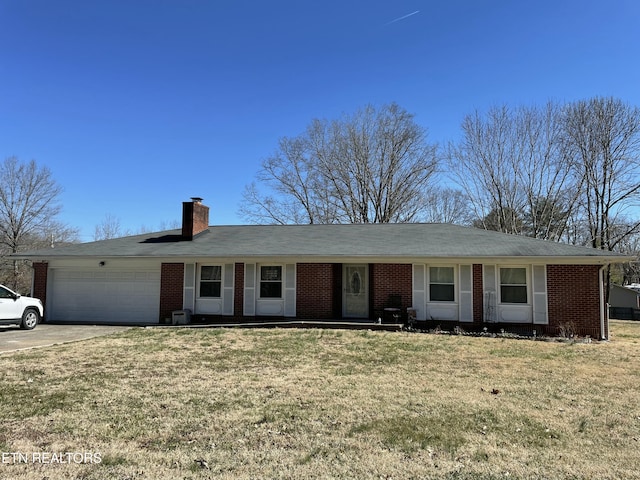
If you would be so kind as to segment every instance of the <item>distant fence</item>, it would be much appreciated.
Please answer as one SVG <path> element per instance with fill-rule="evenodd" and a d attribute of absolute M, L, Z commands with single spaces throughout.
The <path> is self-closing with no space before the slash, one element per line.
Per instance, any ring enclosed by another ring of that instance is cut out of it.
<path fill-rule="evenodd" d="M 627 307 L 609 307 L 609 316 L 611 319 L 628 320 L 633 320 L 640 321 L 640 309 L 638 309 Z"/>

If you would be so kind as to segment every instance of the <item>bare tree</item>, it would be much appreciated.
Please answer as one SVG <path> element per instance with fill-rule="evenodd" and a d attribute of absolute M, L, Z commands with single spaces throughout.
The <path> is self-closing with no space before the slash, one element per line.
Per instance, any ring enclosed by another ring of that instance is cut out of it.
<path fill-rule="evenodd" d="M 94 240 L 96 241 L 109 239 L 121 237 L 125 235 L 122 230 L 120 219 L 112 214 L 107 213 L 101 223 L 95 226 L 94 235 Z"/>
<path fill-rule="evenodd" d="M 80 232 L 77 227 L 72 227 L 57 221 L 52 221 L 46 228 L 41 238 L 34 238 L 34 244 L 31 248 L 55 248 L 57 247 L 80 242 L 79 238 Z"/>
<path fill-rule="evenodd" d="M 49 236 L 64 231 L 67 238 L 73 237 L 73 232 L 56 222 L 55 218 L 60 212 L 59 196 L 63 190 L 54 180 L 48 168 L 38 166 L 35 161 L 21 162 L 15 157 L 8 157 L 0 166 L 0 254 L 3 259 L 3 281 L 10 284 L 15 289 L 25 288 L 25 270 L 19 262 L 6 258 L 7 255 L 39 247 L 46 243 Z"/>
<path fill-rule="evenodd" d="M 395 103 L 378 108 L 368 106 L 351 115 L 333 121 L 313 120 L 304 133 L 298 137 L 281 139 L 276 153 L 265 160 L 255 182 L 246 188 L 240 212 L 245 218 L 257 223 L 377 223 L 417 221 L 424 215 L 426 204 L 426 188 L 436 168 L 436 147 L 427 143 L 427 131 L 415 123 L 414 117 Z"/>
<path fill-rule="evenodd" d="M 596 97 L 592 99 L 572 103 L 567 106 L 564 119 L 564 146 L 576 173 L 583 182 L 581 201 L 581 210 L 588 228 L 591 246 L 611 251 L 628 236 L 637 233 L 640 229 L 640 220 L 630 221 L 625 217 L 630 208 L 638 206 L 640 196 L 640 109 L 628 105 L 617 99 Z"/>
<path fill-rule="evenodd" d="M 618 265 L 615 265 L 612 274 L 613 282 L 622 285 L 627 285 L 633 283 L 640 283 L 640 233 L 634 233 L 627 236 L 618 243 L 617 250 L 621 253 L 630 255 L 636 257 L 636 261 Z M 628 225 L 624 229 L 628 229 Z"/>
<path fill-rule="evenodd" d="M 524 225 L 524 221 L 520 213 L 507 207 L 502 208 L 495 208 L 482 218 L 474 220 L 472 224 L 475 228 L 516 234 L 518 232 L 522 232 L 525 230 Z"/>
<path fill-rule="evenodd" d="M 176 229 L 180 228 L 180 222 L 176 220 L 160 222 L 158 229 L 142 225 L 133 230 L 129 229 L 123 229 L 120 218 L 111 213 L 107 213 L 104 217 L 101 223 L 96 225 L 94 231 L 94 241 L 98 241 L 134 235 L 139 235 L 156 231 L 160 231 Z"/>
<path fill-rule="evenodd" d="M 518 214 L 523 210 L 524 202 L 520 189 L 516 187 L 514 170 L 516 140 L 512 126 L 512 117 L 509 110 L 506 106 L 491 108 L 485 118 L 479 112 L 466 116 L 462 122 L 463 138 L 458 144 L 451 143 L 447 151 L 449 170 L 470 200 L 470 205 L 476 219 L 494 218 L 499 230 L 508 233 L 521 233 L 512 229 L 517 223 L 510 215 Z M 492 228 L 488 225 L 483 224 L 483 228 Z"/>
<path fill-rule="evenodd" d="M 523 217 L 523 231 L 525 235 L 548 240 L 561 241 L 568 233 L 572 207 L 575 203 L 575 198 L 570 201 L 565 198 L 560 197 L 552 198 L 542 197 L 532 197 L 528 208 Z"/>
<path fill-rule="evenodd" d="M 93 241 L 108 240 L 114 238 L 126 237 L 132 235 L 139 235 L 156 231 L 173 230 L 180 228 L 180 222 L 176 220 L 162 221 L 157 228 L 150 227 L 146 225 L 141 225 L 134 230 L 127 228 L 123 228 L 119 217 L 111 213 L 107 213 L 99 224 L 96 225 L 93 232 Z"/>
<path fill-rule="evenodd" d="M 446 153 L 451 174 L 469 199 L 476 220 L 474 224 L 483 228 L 549 239 L 558 239 L 563 235 L 568 217 L 577 197 L 575 178 L 558 141 L 560 132 L 559 108 L 550 103 L 543 108 L 523 107 L 511 111 L 506 105 L 491 108 L 484 116 L 477 112 L 466 117 L 462 123 L 463 137 L 460 142 L 450 144 Z"/>
<path fill-rule="evenodd" d="M 518 149 L 519 155 L 517 163 L 514 167 L 517 184 L 522 188 L 525 201 L 524 222 L 524 234 L 532 237 L 558 241 L 563 237 L 572 211 L 575 207 L 580 194 L 580 180 L 574 173 L 559 140 L 562 134 L 561 108 L 549 101 L 543 108 L 531 107 L 518 109 L 515 114 L 516 136 L 520 141 Z"/>
<path fill-rule="evenodd" d="M 425 221 L 433 223 L 448 223 L 462 225 L 472 225 L 474 218 L 471 212 L 470 203 L 469 199 L 462 191 L 448 187 L 429 189 L 426 197 L 426 204 Z"/>
<path fill-rule="evenodd" d="M 332 206 L 327 202 L 328 192 L 323 188 L 319 160 L 312 150 L 313 135 L 317 134 L 319 126 L 314 121 L 303 136 L 293 138 L 285 137 L 279 140 L 279 148 L 272 156 L 263 161 L 261 170 L 257 176 L 257 182 L 253 182 L 245 188 L 243 205 L 240 210 L 243 216 L 254 223 L 274 223 L 278 224 L 297 223 L 331 223 L 335 217 Z M 262 194 L 258 184 L 271 189 L 270 194 Z"/>
<path fill-rule="evenodd" d="M 178 229 L 181 228 L 181 224 L 179 220 L 174 219 L 169 221 L 165 220 L 160 222 L 159 226 L 159 230 L 161 231 Z M 144 230 L 137 233 L 147 233 L 152 230 L 148 229 L 144 226 Z"/>

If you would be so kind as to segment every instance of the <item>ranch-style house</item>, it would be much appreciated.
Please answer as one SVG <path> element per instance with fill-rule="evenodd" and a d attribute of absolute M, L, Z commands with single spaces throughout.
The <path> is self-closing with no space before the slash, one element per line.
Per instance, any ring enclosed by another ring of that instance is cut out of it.
<path fill-rule="evenodd" d="M 293 320 L 407 321 L 407 315 L 426 326 L 447 325 L 470 331 L 506 329 L 553 335 L 568 331 L 597 339 L 608 339 L 608 321 L 602 272 L 607 265 L 630 260 L 624 256 L 601 250 L 446 224 L 356 224 L 209 226 L 209 209 L 199 197 L 183 203 L 182 229 L 66 246 L 19 254 L 33 264 L 33 295 L 44 301 L 46 320 L 54 321 L 153 324 L 170 322 L 174 312 L 190 312 L 191 322 L 232 323 Z M 395 308 L 393 319 L 388 319 L 387 308 Z"/>

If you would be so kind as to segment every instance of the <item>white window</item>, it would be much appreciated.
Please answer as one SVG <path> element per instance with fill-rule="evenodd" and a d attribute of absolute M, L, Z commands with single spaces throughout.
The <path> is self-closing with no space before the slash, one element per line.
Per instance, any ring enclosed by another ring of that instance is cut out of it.
<path fill-rule="evenodd" d="M 455 302 L 455 274 L 454 267 L 442 266 L 429 267 L 429 302 Z"/>
<path fill-rule="evenodd" d="M 501 303 L 520 304 L 528 304 L 528 283 L 527 285 L 528 273 L 526 267 L 500 267 L 500 299 Z"/>
<path fill-rule="evenodd" d="M 272 265 L 260 266 L 260 298 L 282 298 L 282 266 Z"/>
<path fill-rule="evenodd" d="M 221 298 L 222 288 L 222 265 L 202 265 L 200 269 L 199 289 L 198 294 L 200 298 Z"/>

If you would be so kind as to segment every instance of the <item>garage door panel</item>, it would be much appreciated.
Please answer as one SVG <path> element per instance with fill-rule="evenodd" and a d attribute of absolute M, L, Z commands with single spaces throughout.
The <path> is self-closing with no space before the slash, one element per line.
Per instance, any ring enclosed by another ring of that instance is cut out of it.
<path fill-rule="evenodd" d="M 51 287 L 52 293 L 47 317 L 53 320 L 99 322 L 139 323 L 159 322 L 160 270 L 138 271 L 114 271 L 83 269 L 85 270 L 53 270 Z"/>

